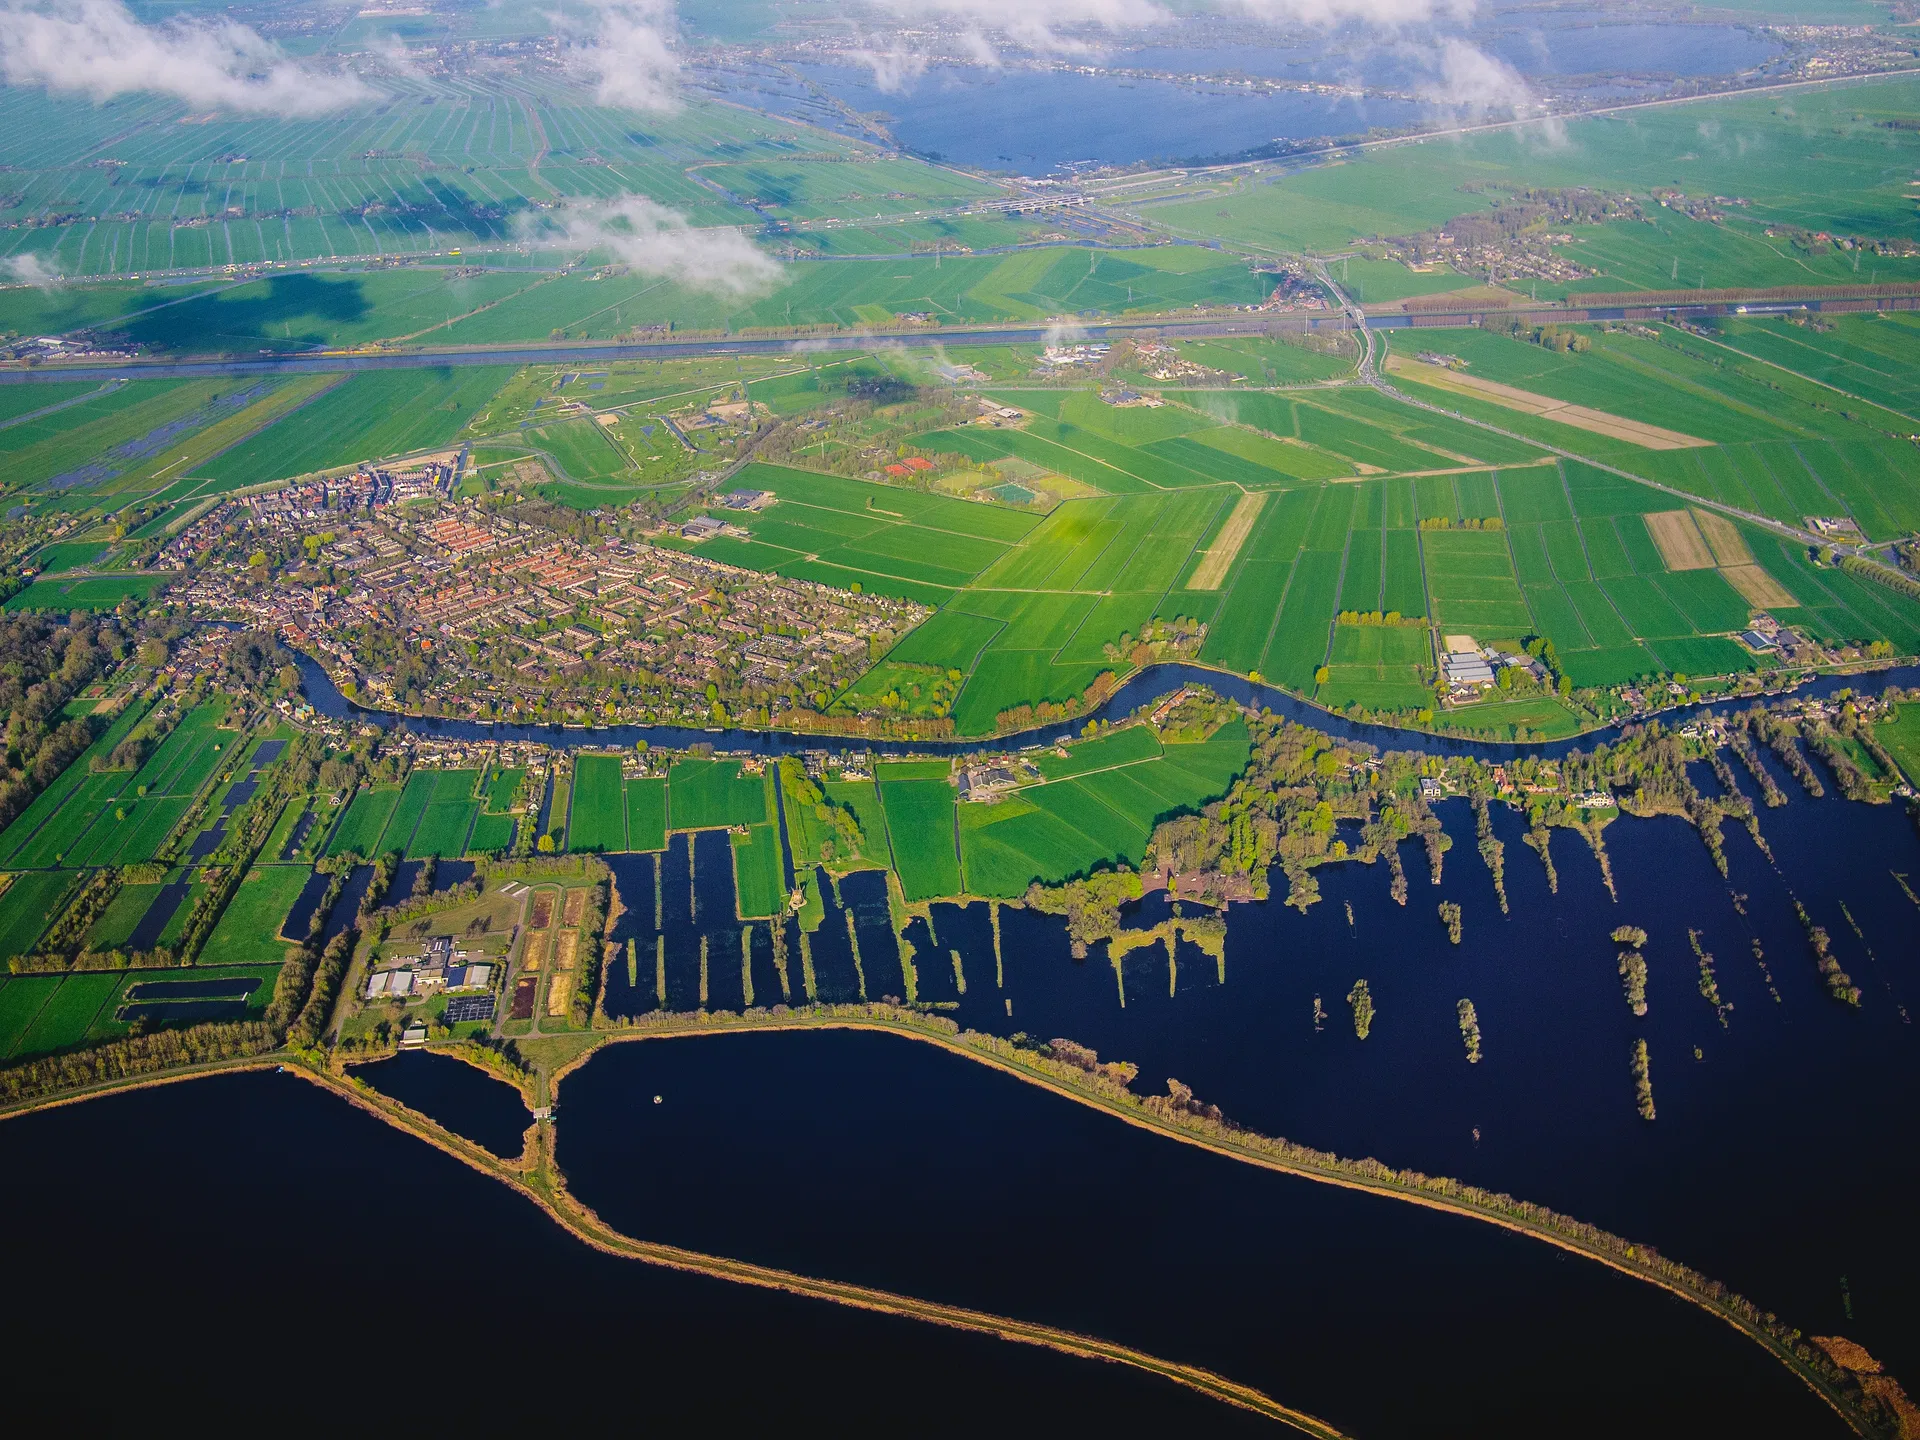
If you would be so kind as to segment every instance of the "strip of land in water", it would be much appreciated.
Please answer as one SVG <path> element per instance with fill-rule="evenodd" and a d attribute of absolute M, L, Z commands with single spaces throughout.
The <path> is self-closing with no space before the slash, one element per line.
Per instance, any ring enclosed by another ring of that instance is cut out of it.
<path fill-rule="evenodd" d="M 559 1062 L 526 1073 L 519 1085 L 531 1108 L 544 1112 L 561 1081 L 608 1043 L 760 1030 L 868 1030 L 918 1040 L 1169 1138 L 1275 1172 L 1388 1197 L 1473 1219 L 1533 1238 L 1660 1288 L 1713 1314 L 1773 1355 L 1864 1438 L 1881 1432 L 1799 1336 L 1717 1282 L 1644 1247 L 1551 1210 L 1450 1179 L 1394 1169 L 1375 1160 L 1347 1160 L 1142 1098 L 1109 1080 L 989 1035 L 963 1031 L 945 1018 L 878 1003 L 761 1011 L 655 1015 L 627 1027 L 531 1042 Z M 1051 1348 L 1067 1353 L 1128 1364 L 1292 1426 L 1303 1434 L 1341 1440 L 1338 1429 L 1225 1377 L 1069 1331 L 626 1237 L 571 1196 L 554 1161 L 554 1123 L 549 1113 L 535 1120 L 520 1158 L 506 1161 L 370 1087 L 291 1051 L 112 1081 L 0 1110 L 0 1120 L 112 1093 L 241 1070 L 283 1069 L 321 1086 L 526 1195 L 579 1239 L 605 1253 Z"/>

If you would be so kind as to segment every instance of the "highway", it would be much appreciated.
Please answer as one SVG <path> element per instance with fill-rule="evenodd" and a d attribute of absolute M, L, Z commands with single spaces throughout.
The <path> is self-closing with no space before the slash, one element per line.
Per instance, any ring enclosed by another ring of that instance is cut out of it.
<path fill-rule="evenodd" d="M 625 360 L 666 360 L 715 355 L 774 355 L 819 352 L 857 352 L 883 346 L 939 344 L 948 347 L 1043 343 L 1055 326 L 1025 324 L 801 337 L 720 337 L 628 343 L 576 341 L 381 351 L 319 351 L 273 354 L 161 357 L 115 361 L 46 361 L 34 366 L 0 364 L 0 384 L 60 381 L 324 373 L 465 366 L 551 364 L 589 367 Z M 1292 314 L 1248 314 L 1240 317 L 1140 318 L 1101 323 L 1059 322 L 1070 327 L 1075 340 L 1109 340 L 1149 331 L 1192 339 L 1346 327 L 1345 319 L 1335 310 Z"/>

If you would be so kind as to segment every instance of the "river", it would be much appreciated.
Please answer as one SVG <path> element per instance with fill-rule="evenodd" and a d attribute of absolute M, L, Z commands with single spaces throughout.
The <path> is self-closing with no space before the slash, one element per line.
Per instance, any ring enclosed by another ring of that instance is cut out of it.
<path fill-rule="evenodd" d="M 468 742 L 537 742 L 561 749 L 626 749 L 643 740 L 650 746 L 681 750 L 703 743 L 733 754 L 792 755 L 818 750 L 869 751 L 885 756 L 917 754 L 969 756 L 1077 739 L 1088 721 L 1119 721 L 1188 684 L 1203 685 L 1241 705 L 1268 710 L 1342 740 L 1379 748 L 1499 761 L 1526 755 L 1557 759 L 1575 748 L 1590 753 L 1596 745 L 1618 739 L 1623 726 L 1608 726 L 1569 740 L 1515 743 L 1466 740 L 1351 719 L 1323 709 L 1278 688 L 1233 673 L 1182 662 L 1163 662 L 1139 671 L 1096 708 L 1079 717 L 1000 738 L 952 740 L 867 740 L 782 730 L 717 729 L 653 724 L 598 726 L 532 724 L 407 715 L 362 706 L 344 697 L 322 667 L 309 656 L 296 654 L 304 695 L 318 713 L 330 719 L 363 721 L 387 728 L 403 725 L 415 735 Z M 1904 666 L 1847 676 L 1824 675 L 1792 691 L 1798 697 L 1823 697 L 1844 690 L 1876 694 L 1889 685 L 1920 686 L 1920 666 Z M 1672 724 L 1705 713 L 1724 714 L 1756 704 L 1756 696 L 1670 710 L 1660 717 Z"/>

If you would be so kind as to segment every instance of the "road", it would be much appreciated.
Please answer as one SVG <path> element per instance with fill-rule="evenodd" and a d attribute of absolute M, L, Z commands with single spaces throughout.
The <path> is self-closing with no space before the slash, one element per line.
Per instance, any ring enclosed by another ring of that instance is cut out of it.
<path fill-rule="evenodd" d="M 31 367 L 0 364 L 0 384 L 60 381 L 322 373 L 493 365 L 553 364 L 591 366 L 622 360 L 669 360 L 711 355 L 778 355 L 815 352 L 857 352 L 883 345 L 938 345 L 950 347 L 1042 343 L 1056 327 L 1025 324 L 801 337 L 726 337 L 638 343 L 574 341 L 409 350 L 376 353 L 337 351 L 76 362 L 47 362 Z M 1070 322 L 1076 339 L 1103 340 L 1149 331 L 1195 338 L 1272 333 L 1273 329 L 1306 330 L 1345 323 L 1331 311 L 1273 315 L 1248 311 L 1244 318 L 1214 316 L 1201 319 L 1138 318 L 1100 323 Z"/>
<path fill-rule="evenodd" d="M 1360 381 L 1399 403 L 1462 422 L 1581 463 L 1675 497 L 1683 506 L 1704 508 L 1759 527 L 1799 543 L 1817 546 L 1832 545 L 1831 537 L 1823 537 L 1767 516 L 1735 507 L 1655 481 L 1591 457 L 1409 395 L 1383 378 L 1375 365 L 1375 328 L 1357 305 L 1340 290 L 1320 261 L 1313 263 L 1319 280 L 1334 295 L 1362 335 L 1362 354 L 1356 370 Z"/>

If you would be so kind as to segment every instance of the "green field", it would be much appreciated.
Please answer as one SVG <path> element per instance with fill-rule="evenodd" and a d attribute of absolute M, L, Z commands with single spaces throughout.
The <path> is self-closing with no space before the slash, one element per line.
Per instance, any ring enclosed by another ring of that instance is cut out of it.
<path fill-rule="evenodd" d="M 45 1053 L 75 1046 L 86 1038 L 95 1021 L 122 982 L 123 975 L 113 972 L 93 972 L 43 980 L 38 977 L 17 977 L 8 981 L 6 991 L 0 991 L 0 1031 L 8 1026 L 9 995 L 20 986 L 19 1009 L 33 1008 L 35 1013 L 10 1052 L 9 1058 Z"/>
<path fill-rule="evenodd" d="M 438 776 L 436 772 L 417 769 L 410 773 L 390 814 L 379 841 L 379 854 L 394 851 L 406 852 L 435 791 Z"/>
<path fill-rule="evenodd" d="M 200 952 L 196 964 L 210 965 L 262 963 L 284 959 L 287 942 L 280 939 L 280 931 L 312 872 L 309 867 L 292 865 L 255 865 L 242 880 Z"/>
<path fill-rule="evenodd" d="M 771 823 L 749 825 L 744 834 L 734 834 L 732 844 L 738 910 L 742 918 L 767 918 L 784 912 L 786 902 L 779 828 Z"/>
<path fill-rule="evenodd" d="M 360 790 L 353 798 L 345 815 L 330 841 L 327 852 L 329 856 L 351 853 L 370 858 L 378 853 L 380 842 L 402 794 L 400 786 L 375 786 Z"/>
<path fill-rule="evenodd" d="M 1834 249 L 1809 254 L 1779 230 L 1834 230 L 1836 207 L 1845 206 L 1847 233 L 1896 234 L 1910 218 L 1904 184 L 1920 159 L 1920 137 L 1877 124 L 1920 109 L 1920 81 L 1903 76 L 1793 96 L 1789 105 L 1770 95 L 1726 96 L 1635 113 L 1569 119 L 1565 145 L 1541 145 L 1521 129 L 1378 148 L 1336 164 L 1258 174 L 1225 193 L 1146 206 L 1145 214 L 1185 235 L 1222 237 L 1272 252 L 1341 249 L 1359 237 L 1409 234 L 1491 206 L 1505 194 L 1531 187 L 1583 186 L 1638 195 L 1651 222 L 1577 226 L 1579 260 L 1605 273 L 1577 284 L 1593 290 L 1830 283 L 1853 280 L 1853 257 Z M 1694 221 L 1650 201 L 1653 186 L 1682 186 L 1690 196 L 1737 195 L 1749 203 L 1728 209 L 1723 225 Z M 1368 271 L 1347 265 L 1347 282 L 1385 299 L 1425 283 L 1422 277 Z M 1881 259 L 1880 279 L 1913 279 L 1914 262 Z"/>
<path fill-rule="evenodd" d="M 513 845 L 517 832 L 517 822 L 513 816 L 483 812 L 474 817 L 472 830 L 467 842 L 468 852 L 474 854 L 493 854 L 506 851 Z"/>
<path fill-rule="evenodd" d="M 722 537 L 703 543 L 701 552 L 719 560 L 846 588 L 856 583 L 866 590 L 937 605 L 993 563 L 1035 526 L 1035 518 L 998 507 L 775 466 L 753 463 L 739 473 L 737 484 L 776 493 L 780 503 L 737 521 L 751 532 L 751 541 Z"/>
<path fill-rule="evenodd" d="M 1876 728 L 1876 737 L 1898 764 L 1910 783 L 1920 786 L 1920 705 L 1907 704 L 1898 708 L 1893 717 Z"/>
<path fill-rule="evenodd" d="M 770 820 L 764 777 L 743 775 L 741 762 L 691 759 L 676 761 L 669 772 L 667 791 L 670 830 L 690 830 L 764 824 Z"/>
<path fill-rule="evenodd" d="M 1434 691 L 1426 678 L 1433 670 L 1430 633 L 1426 627 L 1395 627 L 1340 624 L 1335 627 L 1328 663 L 1330 679 L 1319 687 L 1314 698 L 1333 709 L 1344 709 L 1356 703 L 1372 710 L 1420 709 L 1431 705 Z"/>
<path fill-rule="evenodd" d="M 0 977 L 0 1060 L 11 1058 L 17 1054 L 28 1031 L 51 995 L 64 982 L 60 976 L 34 976 L 30 977 Z"/>
<path fill-rule="evenodd" d="M 126 1034 L 130 1026 L 120 1016 L 124 1006 L 141 1006 L 149 1027 L 196 1023 L 191 995 L 179 996 L 172 986 L 194 987 L 209 982 L 250 980 L 253 989 L 235 998 L 243 1002 L 248 1019 L 257 1016 L 272 998 L 280 964 L 215 966 L 197 965 L 185 971 L 138 970 L 127 973 L 98 1012 L 88 1038 L 101 1039 Z M 183 1007 L 183 1013 L 174 1016 L 175 1007 Z"/>
<path fill-rule="evenodd" d="M 129 598 L 144 600 L 167 582 L 167 577 L 159 575 L 56 577 L 38 579 L 7 601 L 4 608 L 9 611 L 31 611 L 112 610 Z"/>
<path fill-rule="evenodd" d="M 620 758 L 612 756 L 580 755 L 575 759 L 568 837 L 569 848 L 574 851 L 616 852 L 628 849 L 625 795 L 623 791 Z"/>
<path fill-rule="evenodd" d="M 215 489 L 230 489 L 410 452 L 447 446 L 513 373 L 506 367 L 450 368 L 388 371 L 355 375 L 255 437 L 199 468 Z"/>
<path fill-rule="evenodd" d="M 656 778 L 629 780 L 625 788 L 626 825 L 629 848 L 638 851 L 657 851 L 665 849 L 667 829 L 667 786 L 664 780 Z"/>
<path fill-rule="evenodd" d="M 15 875 L 4 893 L 0 893 L 0 962 L 31 951 L 34 943 L 60 908 L 60 902 L 76 879 L 72 873 L 39 871 Z"/>
<path fill-rule="evenodd" d="M 86 948 L 99 951 L 115 949 L 124 946 L 164 886 L 160 883 L 131 883 L 123 885 L 113 899 L 89 929 L 85 941 Z"/>
<path fill-rule="evenodd" d="M 1118 860 L 1138 865 L 1156 822 L 1218 798 L 1245 767 L 1250 745 L 1244 724 L 1236 720 L 1203 744 L 1162 746 L 1147 727 L 1137 726 L 1071 748 L 1065 761 L 1042 758 L 1043 782 L 1022 788 L 995 803 L 961 805 L 958 816 L 966 893 L 1011 898 L 1021 895 L 1033 881 L 1056 883 Z"/>
<path fill-rule="evenodd" d="M 893 862 L 908 900 L 913 901 L 959 895 L 963 890 L 956 834 L 954 787 L 945 779 L 886 778 L 883 770 L 878 785 L 886 829 L 892 844 Z"/>

